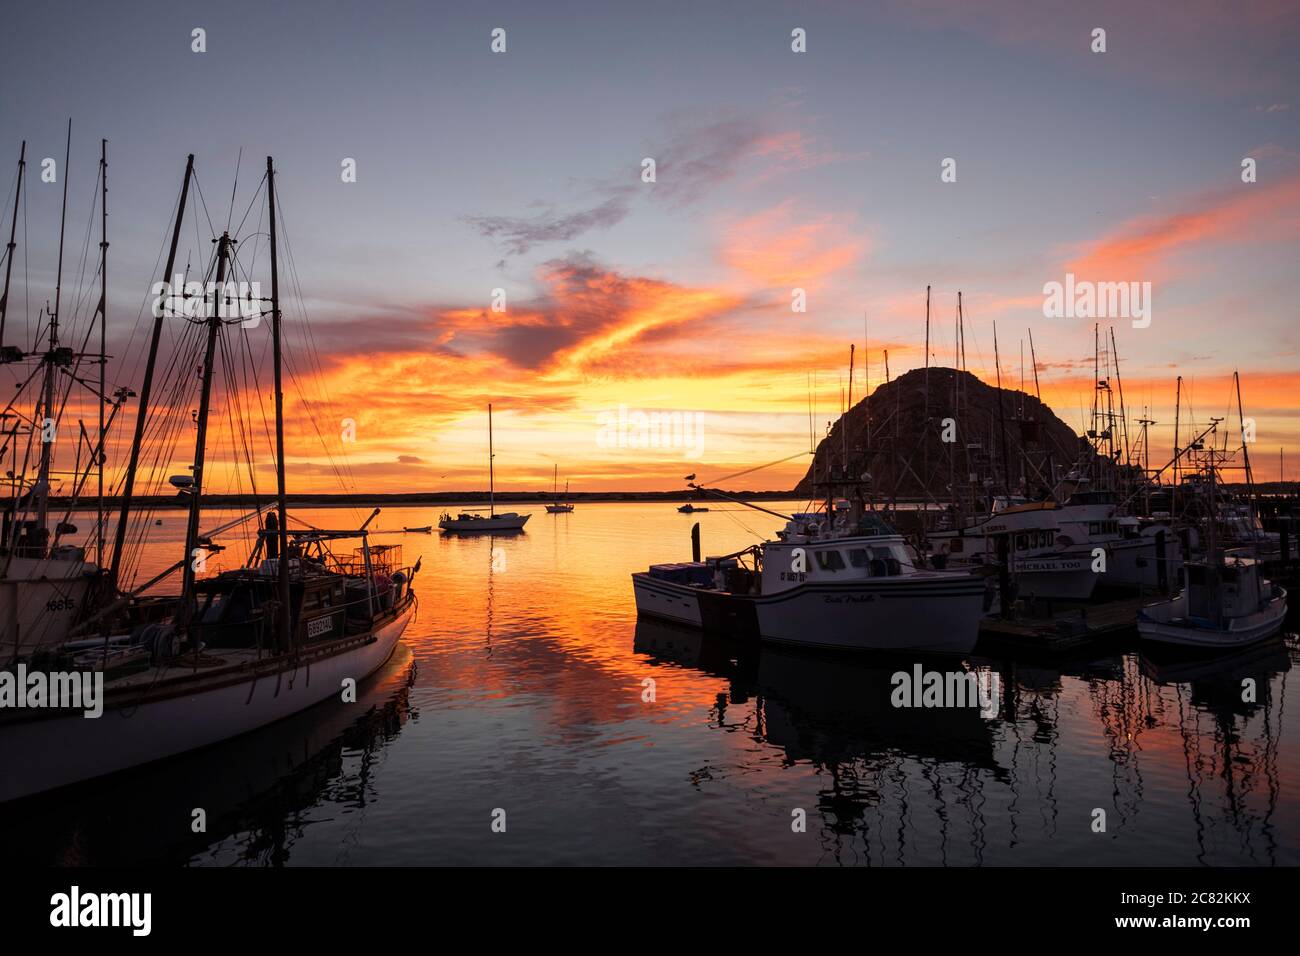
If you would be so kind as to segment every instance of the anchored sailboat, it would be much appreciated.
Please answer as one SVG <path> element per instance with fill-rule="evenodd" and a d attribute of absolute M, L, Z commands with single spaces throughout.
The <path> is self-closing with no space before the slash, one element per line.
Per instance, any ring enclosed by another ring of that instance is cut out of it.
<path fill-rule="evenodd" d="M 492 532 L 509 532 L 522 530 L 530 515 L 511 512 L 496 513 L 494 499 L 494 457 L 492 423 L 492 407 L 490 403 L 488 407 L 489 443 L 489 512 L 487 516 L 466 510 L 454 517 L 447 513 L 442 514 L 438 527 L 445 532 L 458 534 Z"/>
<path fill-rule="evenodd" d="M 558 464 L 554 465 L 553 480 L 553 495 L 554 501 L 546 506 L 546 511 L 553 514 L 564 513 L 571 513 L 574 509 L 573 504 L 567 501 L 568 496 L 569 484 L 566 479 L 565 500 L 562 501 L 557 494 L 558 478 Z"/>

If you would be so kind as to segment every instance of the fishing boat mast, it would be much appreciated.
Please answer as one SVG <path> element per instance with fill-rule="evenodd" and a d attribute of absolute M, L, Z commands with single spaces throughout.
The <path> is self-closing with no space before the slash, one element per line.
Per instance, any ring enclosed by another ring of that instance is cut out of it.
<path fill-rule="evenodd" d="M 495 517 L 494 504 L 494 468 L 493 463 L 494 459 L 492 417 L 492 406 L 490 402 L 488 407 L 489 423 L 489 474 L 490 488 L 489 495 L 490 517 Z"/>
<path fill-rule="evenodd" d="M 44 357 L 42 414 L 38 422 L 42 431 L 41 449 L 38 479 L 33 491 L 37 506 L 37 533 L 43 537 L 39 544 L 43 552 L 49 502 L 49 485 L 54 440 L 46 440 L 45 430 L 52 424 L 57 425 L 53 417 L 55 385 L 54 367 L 61 358 L 58 348 L 58 327 L 61 304 L 61 282 L 66 221 L 68 173 L 70 149 L 71 120 L 69 119 L 65 144 L 65 160 L 63 168 L 63 186 L 58 259 L 54 308 L 49 314 L 48 351 Z"/>
<path fill-rule="evenodd" d="M 162 303 L 155 305 L 153 327 L 140 395 L 135 428 L 125 475 L 117 524 L 115 530 L 113 555 L 108 583 L 111 589 L 120 589 L 119 577 L 133 492 L 150 404 L 150 400 L 164 316 L 173 296 L 180 296 L 181 290 L 171 289 L 171 296 L 165 295 Z M 188 154 L 167 260 L 164 271 L 164 289 L 170 287 L 194 163 L 194 154 Z M 184 561 L 188 565 L 190 559 L 187 553 Z"/>
<path fill-rule="evenodd" d="M 277 591 L 279 596 L 278 632 L 281 650 L 288 651 L 292 643 L 288 567 L 288 535 L 282 376 L 282 338 L 278 280 L 278 244 L 273 159 L 267 156 L 267 191 L 268 195 L 271 284 L 271 315 L 273 350 L 276 434 L 276 449 L 278 533 Z M 369 557 L 369 545 L 364 541 L 368 561 Z M 374 582 L 368 582 L 368 587 L 372 587 Z"/>
<path fill-rule="evenodd" d="M 225 293 L 224 287 L 231 254 L 232 241 L 228 232 L 223 232 L 218 242 L 215 284 L 211 315 L 206 317 L 207 334 L 202 374 L 200 401 L 197 418 L 197 433 L 190 491 L 190 499 L 185 542 L 182 591 L 177 613 L 178 625 L 187 626 L 193 614 L 197 551 L 199 547 L 199 526 L 206 451 L 206 445 L 217 337 L 222 323 L 220 302 Z"/>

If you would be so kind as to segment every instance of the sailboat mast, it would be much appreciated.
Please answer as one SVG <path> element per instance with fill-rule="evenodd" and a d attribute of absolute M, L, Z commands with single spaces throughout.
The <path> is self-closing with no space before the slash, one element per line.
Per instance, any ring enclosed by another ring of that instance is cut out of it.
<path fill-rule="evenodd" d="M 281 651 L 289 650 L 292 642 L 291 633 L 288 556 L 287 503 L 282 376 L 282 336 L 278 281 L 278 239 L 276 213 L 275 178 L 272 157 L 267 156 L 267 180 L 271 281 L 271 324 L 272 328 L 275 402 L 278 541 L 277 583 L 280 609 L 278 625 Z"/>
<path fill-rule="evenodd" d="M 1171 516 L 1177 517 L 1177 499 L 1179 483 L 1179 460 L 1181 452 L 1179 447 L 1180 435 L 1180 417 L 1182 376 L 1178 375 L 1176 381 L 1176 398 L 1173 449 L 1173 465 L 1171 499 Z"/>
<path fill-rule="evenodd" d="M 1032 337 L 1032 329 L 1028 329 L 1031 355 L 1031 363 L 1033 366 L 1033 374 L 1036 393 L 1036 397 L 1041 403 L 1041 392 L 1039 387 L 1039 383 L 1035 349 Z"/>
<path fill-rule="evenodd" d="M 105 511 L 104 494 L 106 371 L 107 254 L 109 246 L 107 238 L 107 184 L 106 139 L 101 139 L 100 177 L 101 181 L 101 262 L 100 266 L 101 282 L 101 294 L 99 306 L 100 342 L 99 357 L 98 424 L 99 442 L 96 450 L 97 488 L 97 504 L 95 546 L 96 563 L 102 568 L 104 563 L 104 523 Z"/>
<path fill-rule="evenodd" d="M 138 412 L 124 482 L 117 525 L 115 531 L 110 580 L 111 587 L 118 587 L 128 519 L 147 417 L 164 315 L 167 307 L 165 303 L 155 306 L 153 328 L 141 391 Z M 164 288 L 170 288 L 182 224 L 194 162 L 194 154 L 189 154 L 183 180 L 164 276 Z M 172 295 L 179 295 L 183 290 L 171 289 Z"/>
<path fill-rule="evenodd" d="M 490 495 L 489 500 L 491 517 L 495 517 L 494 502 L 494 459 L 493 440 L 492 417 L 492 406 L 489 402 L 488 410 L 489 418 L 489 467 Z"/>
<path fill-rule="evenodd" d="M 25 167 L 25 150 L 26 144 L 25 140 L 21 143 L 13 211 L 11 221 L 11 227 L 7 250 L 5 278 L 3 293 L 0 297 L 0 349 L 4 343 L 4 333 L 13 262 L 16 248 L 16 224 Z"/>
<path fill-rule="evenodd" d="M 207 322 L 208 328 L 197 422 L 198 427 L 193 466 L 193 479 L 185 542 L 182 592 L 178 615 L 181 624 L 188 624 L 193 608 L 193 591 L 196 571 L 195 561 L 198 544 L 203 479 L 216 343 L 222 321 L 219 303 L 224 291 L 227 266 L 230 256 L 231 239 L 228 232 L 224 232 L 218 242 L 214 300 Z M 285 561 L 287 556 L 281 555 L 281 562 Z"/>
<path fill-rule="evenodd" d="M 61 281 L 66 221 L 66 207 L 70 150 L 71 119 L 69 119 L 65 144 L 65 162 L 63 168 L 63 185 L 58 262 L 56 276 L 55 306 L 50 316 L 48 352 L 44 359 L 43 412 L 41 426 L 43 432 L 53 421 L 52 415 L 54 403 L 55 380 L 54 367 L 58 342 L 58 326 L 61 303 Z M 39 476 L 37 486 L 37 520 L 39 529 L 45 529 L 48 513 L 50 477 L 53 441 L 47 441 L 42 434 Z"/>
<path fill-rule="evenodd" d="M 1007 449 L 1007 434 L 1005 420 L 1005 413 L 1000 373 L 1000 362 L 995 321 L 993 327 L 995 354 L 995 368 L 998 391 L 998 404 L 1000 439 L 1004 485 L 1006 493 L 1010 494 L 1010 480 L 1009 463 Z"/>

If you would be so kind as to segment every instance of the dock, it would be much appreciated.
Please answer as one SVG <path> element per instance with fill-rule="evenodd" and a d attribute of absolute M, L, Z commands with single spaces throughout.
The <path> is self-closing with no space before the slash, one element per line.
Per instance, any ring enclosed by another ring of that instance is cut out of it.
<path fill-rule="evenodd" d="M 1133 630 L 1139 610 L 1151 597 L 1129 597 L 1093 604 L 1077 604 L 1064 608 L 1059 607 L 1044 613 L 1034 613 L 1033 609 L 1016 611 L 1007 617 L 988 617 L 981 624 L 980 635 L 981 643 L 986 642 L 1008 648 L 1056 652 L 1070 651 L 1106 637 Z"/>

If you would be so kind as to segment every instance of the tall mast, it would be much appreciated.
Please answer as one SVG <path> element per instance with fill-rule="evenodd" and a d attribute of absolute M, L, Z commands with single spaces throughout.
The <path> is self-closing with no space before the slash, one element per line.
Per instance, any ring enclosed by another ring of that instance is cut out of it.
<path fill-rule="evenodd" d="M 1241 446 L 1247 486 L 1248 501 L 1253 522 L 1255 507 L 1255 496 L 1253 484 L 1253 475 L 1249 457 L 1248 446 L 1246 438 L 1239 372 L 1234 369 L 1234 377 L 1239 415 L 1239 424 L 1241 432 L 1242 442 Z"/>
<path fill-rule="evenodd" d="M 267 192 L 268 196 L 271 281 L 271 315 L 272 325 L 275 403 L 278 536 L 277 580 L 280 610 L 279 623 L 280 650 L 288 651 L 292 644 L 289 587 L 286 477 L 282 378 L 282 328 L 278 284 L 278 247 L 276 211 L 275 181 L 272 157 L 267 156 Z"/>
<path fill-rule="evenodd" d="M 43 414 L 39 424 L 44 432 L 47 423 L 52 421 L 55 385 L 54 366 L 58 341 L 58 326 L 61 303 L 61 279 L 63 259 L 70 149 L 71 119 L 69 119 L 65 144 L 65 162 L 63 168 L 63 190 L 55 300 L 54 309 L 50 315 L 48 351 L 44 361 Z M 37 520 L 39 529 L 45 529 L 48 514 L 49 488 L 53 441 L 46 441 L 42 433 L 39 475 L 36 489 L 37 495 Z"/>
<path fill-rule="evenodd" d="M 1176 507 L 1179 482 L 1180 434 L 1180 417 L 1182 376 L 1178 375 L 1176 381 L 1176 399 L 1173 448 L 1173 464 L 1171 502 L 1171 516 L 1176 517 L 1177 511 Z"/>
<path fill-rule="evenodd" d="M 1041 392 L 1039 387 L 1039 383 L 1035 351 L 1032 336 L 1032 328 L 1028 330 L 1031 354 L 1031 363 L 1033 366 L 1033 375 L 1036 393 L 1036 397 L 1041 403 Z"/>
<path fill-rule="evenodd" d="M 1007 448 L 1007 434 L 1005 424 L 1005 412 L 1000 373 L 1000 360 L 999 356 L 996 329 L 996 324 L 994 321 L 993 326 L 995 353 L 995 367 L 998 391 L 998 404 L 1000 439 L 1004 486 L 1005 490 L 1010 494 L 1009 480 L 1010 476 Z"/>
<path fill-rule="evenodd" d="M 231 246 L 229 232 L 223 232 L 218 243 L 214 299 L 210 315 L 205 319 L 208 327 L 199 406 L 190 503 L 183 560 L 183 582 L 178 618 L 182 625 L 188 624 L 193 612 L 195 571 L 194 560 L 198 544 L 208 425 L 217 337 L 222 323 L 220 302 L 225 293 L 224 287 Z M 283 564 L 288 558 L 282 554 L 279 561 Z"/>
<path fill-rule="evenodd" d="M 101 265 L 101 295 L 99 305 L 100 337 L 99 364 L 98 424 L 99 442 L 96 452 L 97 484 L 96 545 L 95 552 L 97 564 L 102 568 L 104 563 L 104 465 L 106 378 L 106 361 L 107 253 L 109 246 L 107 238 L 107 184 L 106 139 L 101 139 L 100 177 L 101 181 Z"/>
<path fill-rule="evenodd" d="M 117 588 L 129 513 L 147 417 L 164 315 L 171 297 L 167 296 L 161 307 L 155 306 L 154 323 L 140 396 L 136 422 L 123 487 L 117 526 L 115 532 L 110 578 L 110 586 Z M 165 285 L 175 297 L 184 290 L 170 289 L 189 186 L 193 171 L 194 155 L 189 154 L 183 180 L 164 276 Z"/>
<path fill-rule="evenodd" d="M 1112 359 L 1119 393 L 1120 409 L 1120 418 L 1126 466 L 1131 466 L 1131 451 L 1127 429 L 1126 408 L 1122 384 L 1122 378 L 1119 367 L 1119 360 L 1113 324 L 1110 331 Z"/>
<path fill-rule="evenodd" d="M 494 458 L 492 424 L 492 406 L 490 402 L 488 407 L 489 419 L 489 468 L 490 490 L 490 516 L 494 517 L 495 513 L 494 508 Z"/>
<path fill-rule="evenodd" d="M 0 348 L 4 343 L 4 335 L 11 276 L 16 244 L 16 223 L 25 167 L 25 149 L 26 143 L 24 139 L 20 148 L 20 158 L 18 166 L 17 181 L 14 197 L 14 206 L 11 221 L 11 227 L 7 251 L 5 278 L 3 293 L 0 297 Z"/>

